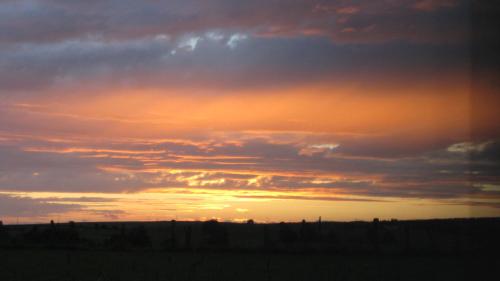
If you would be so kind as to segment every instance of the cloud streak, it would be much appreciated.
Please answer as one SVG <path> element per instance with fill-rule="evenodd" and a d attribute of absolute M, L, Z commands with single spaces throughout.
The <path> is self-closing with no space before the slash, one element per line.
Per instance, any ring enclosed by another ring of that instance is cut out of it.
<path fill-rule="evenodd" d="M 6 190 L 82 192 L 102 192 L 139 191 L 154 188 L 191 188 L 282 190 L 320 189 L 335 193 L 349 195 L 404 198 L 497 198 L 497 191 L 470 184 L 471 180 L 493 185 L 498 179 L 498 165 L 489 153 L 477 154 L 472 162 L 467 155 L 453 149 L 461 144 L 451 144 L 447 147 L 412 156 L 394 157 L 390 151 L 383 157 L 364 158 L 344 152 L 340 144 L 333 150 L 328 146 L 298 142 L 276 143 L 272 137 L 270 140 L 248 139 L 235 144 L 218 141 L 210 141 L 201 146 L 189 143 L 162 141 L 151 144 L 139 144 L 132 142 L 115 143 L 111 149 L 106 142 L 93 144 L 92 148 L 72 147 L 67 144 L 44 143 L 38 148 L 33 144 L 29 147 L 3 147 L 0 151 L 3 159 L 10 159 L 0 163 L 5 175 L 0 180 L 2 188 Z M 479 144 L 485 152 L 495 150 L 498 145 L 495 141 Z M 310 149 L 316 147 L 314 153 L 304 153 L 304 149 Z"/>

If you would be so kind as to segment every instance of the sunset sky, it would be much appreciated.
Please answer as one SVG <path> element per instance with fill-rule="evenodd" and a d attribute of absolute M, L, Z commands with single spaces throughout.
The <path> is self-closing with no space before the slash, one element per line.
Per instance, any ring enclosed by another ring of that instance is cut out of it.
<path fill-rule="evenodd" d="M 490 63 L 498 49 L 492 48 L 486 9 L 475 6 L 474 1 L 458 0 L 251 0 L 99 0 L 73 1 L 53 0 L 5 0 L 0 2 L 0 219 L 5 223 L 25 223 L 55 221 L 201 220 L 244 221 L 251 218 L 259 222 L 311 220 L 348 220 L 397 219 L 500 216 L 500 154 L 499 73 Z"/>

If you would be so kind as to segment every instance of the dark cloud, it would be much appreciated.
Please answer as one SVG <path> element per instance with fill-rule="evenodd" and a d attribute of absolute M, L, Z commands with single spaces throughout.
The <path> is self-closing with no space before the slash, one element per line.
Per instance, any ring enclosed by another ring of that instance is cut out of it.
<path fill-rule="evenodd" d="M 121 217 L 127 214 L 127 212 L 120 210 L 90 210 L 89 213 L 102 217 L 106 220 L 111 220 L 113 221 L 120 220 Z"/>
<path fill-rule="evenodd" d="M 485 141 L 476 144 L 477 149 L 470 151 L 470 156 L 473 160 L 480 161 L 489 161 L 494 163 L 498 163 L 500 160 L 500 142 L 498 141 Z"/>
<path fill-rule="evenodd" d="M 164 33 L 178 35 L 215 29 L 233 29 L 265 35 L 276 35 L 291 36 L 313 34 L 320 34 L 341 41 L 383 41 L 392 40 L 445 41 L 463 39 L 467 17 L 467 1 L 427 1 L 415 0 L 393 1 L 334 1 L 322 0 L 306 1 L 260 0 L 256 1 L 204 0 L 187 1 L 183 0 L 153 1 L 114 0 L 98 1 L 67 1 L 39 0 L 37 1 L 4 1 L 0 6 L 0 38 L 3 43 L 56 41 L 93 36 L 97 36 L 109 39 L 129 39 Z"/>
<path fill-rule="evenodd" d="M 95 92 L 95 88 L 112 84 L 116 87 L 194 87 L 226 89 L 293 85 L 299 83 L 321 81 L 332 83 L 352 82 L 356 84 L 396 77 L 401 81 L 412 80 L 417 84 L 442 80 L 441 73 L 468 70 L 469 42 L 463 38 L 468 26 L 466 1 L 303 1 L 233 1 L 221 0 L 199 1 L 92 1 L 88 2 L 40 0 L 36 1 L 9 1 L 0 5 L 0 94 L 5 95 L 22 92 L 39 92 L 49 89 L 69 94 L 76 87 L 88 94 Z"/>
<path fill-rule="evenodd" d="M 15 196 L 0 194 L 0 216 L 13 217 L 43 217 L 56 214 L 63 213 L 70 211 L 78 211 L 82 209 L 82 206 L 75 204 L 68 204 L 50 203 L 43 199 L 36 199 L 28 197 L 19 196 Z"/>
<path fill-rule="evenodd" d="M 17 48 L 0 48 L 0 91 L 8 94 L 8 90 L 29 91 L 50 89 L 66 93 L 76 87 L 88 95 L 92 93 L 91 85 L 103 88 L 98 92 L 105 92 L 106 87 L 111 84 L 116 88 L 141 87 L 227 89 L 242 89 L 285 86 L 323 81 L 330 83 L 352 83 L 369 85 L 386 80 L 409 81 L 431 84 L 439 81 L 436 77 L 442 77 L 442 73 L 458 73 L 468 71 L 467 45 L 427 45 L 395 42 L 383 44 L 367 45 L 338 45 L 325 38 L 317 37 L 282 38 L 266 38 L 246 37 L 233 48 L 227 45 L 232 35 L 220 33 L 224 40 L 211 39 L 205 34 L 193 34 L 185 39 L 165 39 L 152 37 L 128 41 L 112 42 L 89 40 L 79 40 L 45 44 L 30 44 Z M 194 49 L 181 49 L 180 45 L 194 38 L 199 38 Z"/>

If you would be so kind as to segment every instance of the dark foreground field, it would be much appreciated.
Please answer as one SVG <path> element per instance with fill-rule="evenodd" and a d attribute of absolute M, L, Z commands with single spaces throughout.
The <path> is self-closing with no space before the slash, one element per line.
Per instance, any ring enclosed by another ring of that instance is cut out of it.
<path fill-rule="evenodd" d="M 0 280 L 22 281 L 27 280 L 67 281 L 78 280 L 84 281 L 110 280 L 133 281 L 180 280 L 247 280 L 251 281 L 260 280 L 417 280 L 498 280 L 498 260 L 467 257 L 429 257 L 387 256 L 377 257 L 368 255 L 354 256 L 307 254 L 270 254 L 198 253 L 130 252 L 41 250 L 11 250 L 1 253 Z"/>
<path fill-rule="evenodd" d="M 268 224 L 256 224 L 251 221 L 245 224 L 221 223 L 216 221 L 200 222 L 184 222 L 74 223 L 31 225 L 0 225 L 0 281 L 63 280 L 155 281 L 160 280 L 383 280 L 497 280 L 500 275 L 500 219 L 455 219 L 449 220 L 349 222 L 311 222 Z"/>

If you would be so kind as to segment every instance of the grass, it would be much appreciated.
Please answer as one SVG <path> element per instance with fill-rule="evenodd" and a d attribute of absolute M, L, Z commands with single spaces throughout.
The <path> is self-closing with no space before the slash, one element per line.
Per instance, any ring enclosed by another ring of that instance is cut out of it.
<path fill-rule="evenodd" d="M 210 253 L 173 253 L 146 251 L 113 252 L 107 251 L 20 250 L 3 250 L 0 254 L 0 280 L 9 281 L 99 281 L 147 281 L 168 280 L 172 281 L 189 280 L 247 281 L 266 280 L 344 280 L 493 280 L 498 274 L 498 260 L 475 257 L 464 257 L 444 256 L 440 257 L 420 256 L 383 256 L 363 255 L 349 256 L 309 254 L 309 255 Z"/>

